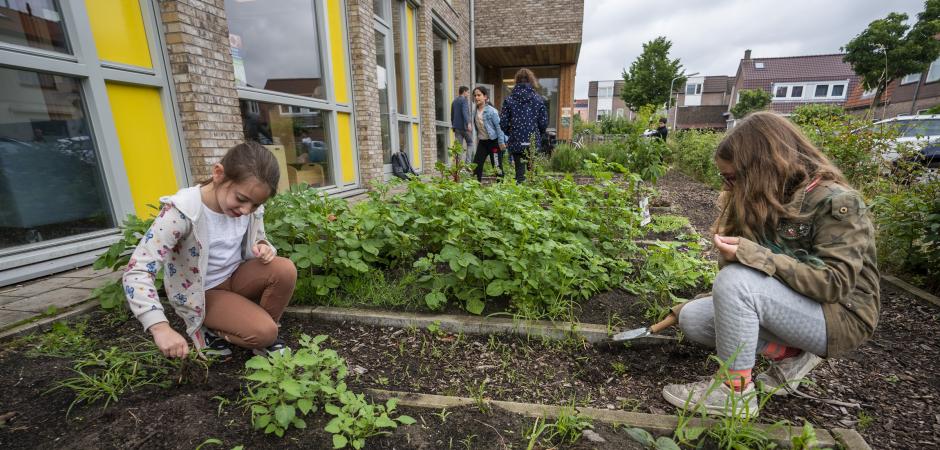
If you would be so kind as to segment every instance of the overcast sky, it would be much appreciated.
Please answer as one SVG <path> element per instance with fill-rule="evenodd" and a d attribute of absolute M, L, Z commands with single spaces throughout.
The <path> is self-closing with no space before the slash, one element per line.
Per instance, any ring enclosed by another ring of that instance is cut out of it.
<path fill-rule="evenodd" d="M 871 21 L 885 17 L 890 11 L 907 13 L 911 24 L 923 7 L 923 0 L 740 0 L 663 0 L 645 1 L 623 0 L 585 0 L 583 35 L 575 87 L 575 98 L 587 98 L 588 81 L 618 79 L 642 51 L 642 44 L 662 35 L 672 42 L 670 58 L 679 58 L 686 73 L 699 72 L 703 75 L 734 75 L 745 49 L 752 49 L 752 58 L 838 53 L 840 48 L 867 27 Z"/>

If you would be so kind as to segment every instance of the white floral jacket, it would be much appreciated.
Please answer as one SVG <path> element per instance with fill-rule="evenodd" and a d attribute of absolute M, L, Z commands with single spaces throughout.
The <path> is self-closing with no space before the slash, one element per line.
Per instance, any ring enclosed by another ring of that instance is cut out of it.
<path fill-rule="evenodd" d="M 160 268 L 164 268 L 164 287 L 170 304 L 186 324 L 186 332 L 198 350 L 206 346 L 202 329 L 205 313 L 204 275 L 208 264 L 208 232 L 207 223 L 202 216 L 202 202 L 199 185 L 180 190 L 174 195 L 160 198 L 162 209 L 134 251 L 123 276 L 123 286 L 130 309 L 146 330 L 158 323 L 167 321 L 163 306 L 159 300 L 154 282 Z M 250 216 L 248 230 L 242 244 L 242 258 L 247 260 L 255 257 L 251 250 L 255 243 L 269 244 L 264 233 L 262 205 Z"/>

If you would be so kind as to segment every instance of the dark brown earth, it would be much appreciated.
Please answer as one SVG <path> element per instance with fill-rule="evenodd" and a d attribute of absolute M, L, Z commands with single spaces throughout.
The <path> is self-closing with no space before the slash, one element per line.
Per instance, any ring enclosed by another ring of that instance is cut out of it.
<path fill-rule="evenodd" d="M 351 370 L 363 373 L 348 377 L 353 389 L 373 388 L 552 404 L 571 404 L 654 413 L 674 413 L 674 409 L 662 400 L 660 392 L 665 383 L 694 381 L 715 371 L 706 349 L 684 343 L 663 346 L 616 349 L 592 348 L 575 339 L 558 343 L 517 336 L 460 336 L 419 329 L 376 328 L 346 323 L 320 323 L 292 316 L 284 321 L 285 339 L 295 346 L 300 333 L 329 335 L 328 345 L 345 358 Z M 28 358 L 22 346 L 4 351 L 0 357 L 0 415 L 12 412 L 16 414 L 0 431 L 0 448 L 181 448 L 192 448 L 209 438 L 222 439 L 228 447 L 243 443 L 248 448 L 299 447 L 324 448 L 323 418 L 304 431 L 291 431 L 283 441 L 251 432 L 244 410 L 227 403 L 219 416 L 217 395 L 235 401 L 241 389 L 239 380 L 248 352 L 239 351 L 228 361 L 212 366 L 209 384 L 175 385 L 169 389 L 145 388 L 107 407 L 77 405 L 68 421 L 64 413 L 73 396 L 64 390 L 43 394 L 58 381 L 70 375 L 68 360 L 46 357 Z M 856 427 L 875 449 L 935 448 L 940 445 L 940 407 L 940 374 L 937 369 L 940 351 L 935 341 L 940 331 L 938 310 L 889 289 L 883 289 L 884 315 L 874 338 L 847 357 L 824 362 L 808 378 L 815 384 L 803 390 L 823 401 L 794 397 L 771 399 L 761 416 L 764 423 L 784 419 L 800 424 L 804 418 L 818 428 Z M 450 430 L 438 430 L 436 425 L 371 440 L 369 448 L 443 448 L 436 441 L 453 437 L 455 441 L 476 433 L 481 448 L 489 431 L 476 420 L 497 427 L 498 419 L 476 413 Z M 98 319 L 92 324 L 97 341 L 115 343 L 141 333 L 134 321 L 112 327 Z M 619 327 L 630 328 L 641 324 L 627 307 Z M 437 411 L 423 412 L 410 409 L 405 412 L 429 423 Z M 530 419 L 512 418 L 508 431 L 532 424 Z M 610 294 L 609 301 L 630 302 L 630 297 Z M 598 430 L 606 437 L 619 435 L 610 429 Z M 415 442 L 433 442 L 423 447 Z"/>
<path fill-rule="evenodd" d="M 659 395 L 664 384 L 693 381 L 713 373 L 715 364 L 707 360 L 708 350 L 684 343 L 658 347 L 619 349 L 592 348 L 574 339 L 564 342 L 544 342 L 538 338 L 507 336 L 455 336 L 418 329 L 375 328 L 351 324 L 326 324 L 292 317 L 284 321 L 284 337 L 295 346 L 300 333 L 330 335 L 329 344 L 361 375 L 348 380 L 354 389 L 374 388 L 530 402 L 582 405 L 657 413 L 675 412 Z M 311 420 L 307 430 L 291 430 L 283 440 L 251 432 L 246 413 L 229 402 L 220 409 L 216 395 L 235 402 L 241 390 L 240 376 L 248 353 L 239 351 L 228 361 L 211 367 L 210 383 L 175 385 L 168 389 L 144 388 L 103 409 L 100 404 L 76 407 L 67 421 L 64 414 L 73 397 L 65 390 L 44 394 L 60 379 L 70 376 L 71 362 L 57 357 L 27 358 L 24 346 L 0 349 L 0 418 L 14 414 L 0 426 L 0 448 L 194 448 L 211 437 L 222 440 L 226 449 L 240 444 L 248 448 L 331 448 L 322 430 L 326 416 Z M 874 449 L 940 448 L 940 345 L 940 309 L 883 286 L 883 313 L 874 337 L 848 356 L 823 362 L 808 378 L 814 383 L 802 390 L 822 400 L 792 397 L 770 399 L 760 417 L 765 423 L 785 419 L 798 424 L 805 419 L 818 428 L 856 427 Z M 487 416 L 472 408 L 454 411 L 443 425 L 436 412 L 402 408 L 402 412 L 417 418 L 419 425 L 398 430 L 393 436 L 370 439 L 368 448 L 467 448 L 460 441 L 474 434 L 470 448 L 500 448 L 499 436 L 525 449 L 522 429 L 531 426 L 532 420 L 497 411 Z M 597 295 L 582 306 L 581 320 L 626 329 L 649 324 L 642 307 L 629 293 L 614 291 Z M 135 321 L 112 326 L 97 318 L 89 328 L 100 343 L 124 346 L 129 339 L 137 340 L 143 335 Z M 704 201 L 702 186 L 672 173 L 665 178 L 671 204 L 691 207 Z M 598 425 L 598 432 L 612 443 L 609 448 L 630 448 L 622 433 Z M 710 224 L 709 212 L 689 213 L 696 228 Z M 583 442 L 579 448 L 595 448 Z"/>

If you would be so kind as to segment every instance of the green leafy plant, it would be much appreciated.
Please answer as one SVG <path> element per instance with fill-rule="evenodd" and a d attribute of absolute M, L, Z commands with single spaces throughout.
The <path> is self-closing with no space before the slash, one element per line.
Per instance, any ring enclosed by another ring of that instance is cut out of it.
<path fill-rule="evenodd" d="M 678 450 L 681 448 L 674 440 L 664 436 L 655 437 L 645 429 L 634 427 L 625 428 L 625 431 L 631 439 L 651 449 L 658 450 Z"/>
<path fill-rule="evenodd" d="M 657 233 L 664 233 L 678 231 L 682 231 L 688 228 L 690 225 L 689 219 L 683 216 L 669 215 L 654 215 L 650 224 L 649 225 L 650 231 Z"/>
<path fill-rule="evenodd" d="M 93 262 L 94 270 L 110 269 L 117 272 L 127 266 L 131 254 L 152 224 L 154 219 L 152 215 L 148 219 L 143 219 L 131 214 L 126 217 L 122 225 L 122 238 L 113 244 Z M 126 316 L 126 301 L 121 280 L 119 279 L 107 283 L 94 289 L 88 299 L 97 299 L 102 309 L 119 315 Z M 162 269 L 157 275 L 155 283 L 158 290 L 162 285 L 163 273 Z M 160 210 L 156 205 L 147 205 L 154 210 Z"/>
<path fill-rule="evenodd" d="M 322 335 L 312 338 L 304 334 L 300 339 L 300 348 L 295 352 L 289 349 L 281 353 L 272 353 L 268 357 L 256 356 L 246 362 L 247 375 L 243 378 L 248 381 L 247 393 L 241 400 L 242 405 L 250 411 L 254 428 L 264 430 L 265 434 L 273 433 L 281 437 L 289 427 L 306 428 L 306 422 L 301 417 L 316 411 L 318 407 L 336 395 L 338 387 L 345 390 L 345 385 L 341 380 L 345 377 L 347 369 L 344 361 L 332 349 L 320 349 L 320 345 L 328 336 Z"/>
<path fill-rule="evenodd" d="M 33 336 L 27 340 L 34 345 L 28 350 L 27 355 L 32 356 L 48 356 L 69 358 L 84 354 L 93 350 L 96 342 L 84 334 L 87 327 L 87 321 L 77 322 L 71 325 L 64 321 L 58 321 L 53 323 L 49 332 Z"/>
<path fill-rule="evenodd" d="M 388 434 L 390 429 L 396 429 L 398 424 L 409 425 L 417 423 L 411 416 L 403 415 L 392 418 L 398 401 L 393 398 L 386 401 L 385 405 L 368 402 L 363 395 L 345 389 L 345 385 L 339 385 L 334 399 L 341 405 L 337 406 L 329 402 L 325 407 L 326 412 L 335 416 L 325 427 L 325 431 L 333 434 L 332 440 L 334 449 L 344 448 L 348 445 L 355 449 L 362 449 L 365 445 L 366 439 L 375 435 Z"/>
<path fill-rule="evenodd" d="M 587 429 L 593 429 L 593 424 L 591 419 L 583 415 L 574 408 L 573 403 L 561 408 L 555 421 L 549 425 L 551 432 L 548 436 L 548 439 L 554 442 L 565 444 L 571 444 L 577 442 L 582 436 L 583 431 Z"/>

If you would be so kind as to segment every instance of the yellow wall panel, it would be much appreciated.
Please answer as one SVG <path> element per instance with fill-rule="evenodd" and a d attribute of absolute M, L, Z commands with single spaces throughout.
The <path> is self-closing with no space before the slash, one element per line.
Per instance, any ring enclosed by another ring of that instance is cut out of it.
<path fill-rule="evenodd" d="M 408 3 L 406 9 L 407 14 L 406 23 L 407 43 L 408 53 L 408 63 L 410 91 L 410 102 L 411 106 L 410 115 L 417 117 L 419 109 L 418 104 L 419 93 L 418 90 L 416 62 L 417 58 L 414 22 L 414 8 Z"/>
<path fill-rule="evenodd" d="M 420 170 L 422 166 L 422 162 L 420 148 L 421 150 L 420 140 L 421 142 L 420 128 L 418 124 L 412 124 L 412 139 L 413 155 L 411 159 L 412 167 L 416 170 Z"/>
<path fill-rule="evenodd" d="M 139 0 L 86 0 L 85 2 L 99 59 L 128 65 L 152 68 L 152 63 L 142 15 Z"/>
<path fill-rule="evenodd" d="M 345 42 L 345 23 L 343 19 L 343 6 L 344 4 L 342 0 L 327 0 L 329 38 L 329 43 L 330 51 L 333 67 L 332 73 L 333 77 L 333 85 L 336 102 L 342 104 L 350 104 L 347 82 L 348 78 L 346 59 Z"/>
<path fill-rule="evenodd" d="M 354 156 L 355 150 L 353 145 L 351 119 L 350 114 L 346 113 L 337 113 L 337 130 L 341 164 L 342 180 L 342 184 L 347 184 L 355 182 L 356 177 L 355 170 Z"/>
<path fill-rule="evenodd" d="M 160 196 L 172 194 L 179 189 L 176 178 L 160 94 L 157 88 L 133 86 L 123 84 L 108 82 L 107 87 L 108 96 L 132 196 L 137 214 L 142 217 L 150 216 L 154 211 L 146 205 L 151 204 L 157 205 Z"/>

